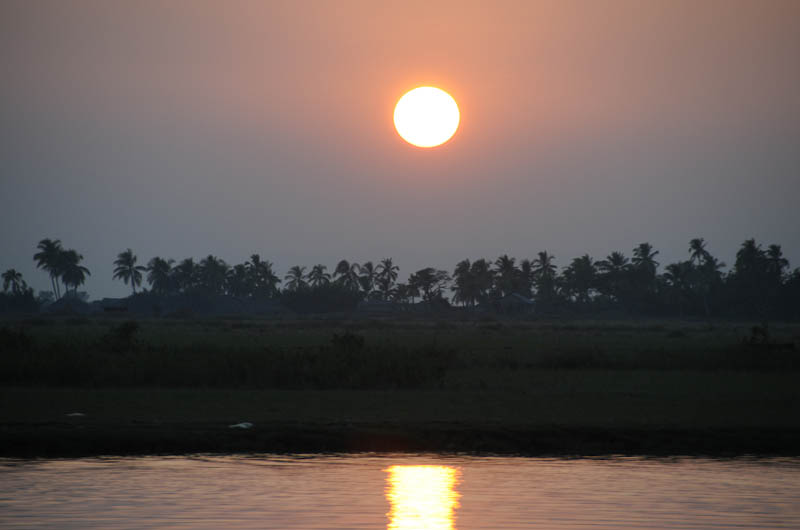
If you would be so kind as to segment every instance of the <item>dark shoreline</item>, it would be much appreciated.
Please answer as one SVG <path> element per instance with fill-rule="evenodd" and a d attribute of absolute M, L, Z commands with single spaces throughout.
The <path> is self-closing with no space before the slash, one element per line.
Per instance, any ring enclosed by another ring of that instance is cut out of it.
<path fill-rule="evenodd" d="M 800 392 L 797 385 L 800 361 L 796 354 L 742 343 L 742 328 L 736 324 L 574 322 L 557 325 L 545 322 L 363 322 L 359 323 L 243 321 L 142 321 L 138 336 L 126 342 L 116 321 L 99 319 L 29 327 L 25 340 L 0 357 L 0 457 L 35 457 L 215 453 L 445 453 L 547 456 L 800 456 Z M 788 324 L 771 328 L 776 344 L 800 339 L 800 326 Z M 229 425 L 244 421 L 253 423 L 253 429 L 230 429 Z M 343 329 L 351 334 L 352 344 L 341 344 Z"/>
<path fill-rule="evenodd" d="M 278 423 L 258 424 L 249 429 L 238 429 L 207 423 L 160 423 L 118 424 L 82 422 L 6 423 L 0 425 L 0 457 L 31 458 L 210 453 L 422 453 L 427 452 L 519 456 L 591 456 L 614 455 L 641 456 L 706 456 L 711 457 L 764 456 L 800 456 L 800 429 L 729 428 L 693 429 L 580 428 L 483 426 L 441 422 L 418 424 L 320 424 Z"/>

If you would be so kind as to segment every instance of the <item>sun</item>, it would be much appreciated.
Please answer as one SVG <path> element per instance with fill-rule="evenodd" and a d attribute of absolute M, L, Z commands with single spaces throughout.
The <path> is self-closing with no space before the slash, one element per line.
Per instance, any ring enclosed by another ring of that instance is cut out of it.
<path fill-rule="evenodd" d="M 448 141 L 454 134 L 459 126 L 460 116 L 458 107 L 454 99 L 446 92 L 436 87 L 424 86 L 413 89 L 402 96 L 396 104 L 394 112 L 394 124 L 399 135 L 407 142 L 418 147 L 427 148 L 438 146 Z"/>

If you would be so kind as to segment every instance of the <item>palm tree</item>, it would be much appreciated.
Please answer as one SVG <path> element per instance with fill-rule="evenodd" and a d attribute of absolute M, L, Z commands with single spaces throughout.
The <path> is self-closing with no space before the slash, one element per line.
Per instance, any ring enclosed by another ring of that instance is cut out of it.
<path fill-rule="evenodd" d="M 145 266 L 136 265 L 137 258 L 129 248 L 120 253 L 114 263 L 115 267 L 113 275 L 113 279 L 121 279 L 126 284 L 130 283 L 134 296 L 136 293 L 136 286 L 141 285 L 142 279 L 142 272 L 147 270 Z"/>
<path fill-rule="evenodd" d="M 710 255 L 705 248 L 706 244 L 703 238 L 695 238 L 690 241 L 690 245 L 689 249 L 690 253 L 690 262 L 696 265 L 700 265 L 708 259 Z"/>
<path fill-rule="evenodd" d="M 557 292 L 555 257 L 547 252 L 543 251 L 537 253 L 537 258 L 533 260 L 531 273 L 537 290 L 537 301 L 545 307 L 552 305 L 555 301 Z"/>
<path fill-rule="evenodd" d="M 219 295 L 224 293 L 229 267 L 225 261 L 212 255 L 209 255 L 199 262 L 198 267 L 198 277 L 200 286 L 205 292 Z"/>
<path fill-rule="evenodd" d="M 79 265 L 84 257 L 74 250 L 62 251 L 62 281 L 67 289 L 71 286 L 73 287 L 73 294 L 77 294 L 77 287 L 84 284 L 87 276 L 91 275 L 89 270 L 86 267 Z"/>
<path fill-rule="evenodd" d="M 495 279 L 490 262 L 483 257 L 473 262 L 470 268 L 470 276 L 474 291 L 477 303 L 488 303 Z"/>
<path fill-rule="evenodd" d="M 659 263 L 653 258 L 660 253 L 653 250 L 652 244 L 646 243 L 640 243 L 633 251 L 632 264 L 636 269 L 642 271 L 648 278 L 653 277 L 654 279 Z"/>
<path fill-rule="evenodd" d="M 258 298 L 271 298 L 278 294 L 278 284 L 282 282 L 273 271 L 273 264 L 267 260 L 262 260 L 258 254 L 253 254 L 247 266 L 254 286 L 254 296 Z"/>
<path fill-rule="evenodd" d="M 412 274 L 409 279 L 409 287 L 419 290 L 422 294 L 423 300 L 428 302 L 441 297 L 442 290 L 445 288 L 447 283 L 450 279 L 446 271 L 436 269 L 429 267 L 420 270 Z"/>
<path fill-rule="evenodd" d="M 614 251 L 603 260 L 599 261 L 597 265 L 600 272 L 599 282 L 599 286 L 604 294 L 619 303 L 622 303 L 627 294 L 628 274 L 630 267 L 629 259 L 622 252 Z"/>
<path fill-rule="evenodd" d="M 337 265 L 334 274 L 335 281 L 341 284 L 347 288 L 355 290 L 360 288 L 360 283 L 359 279 L 360 271 L 360 266 L 355 262 L 351 264 L 346 260 L 341 260 Z"/>
<path fill-rule="evenodd" d="M 745 307 L 747 312 L 764 317 L 768 310 L 771 279 L 770 274 L 770 265 L 767 254 L 755 240 L 751 238 L 743 242 L 736 254 L 736 258 L 730 280 L 740 304 Z"/>
<path fill-rule="evenodd" d="M 689 249 L 690 255 L 689 263 L 694 266 L 689 270 L 692 277 L 691 282 L 691 291 L 699 293 L 702 303 L 704 312 L 707 318 L 710 316 L 710 309 L 709 298 L 712 292 L 719 287 L 722 282 L 721 270 L 725 265 L 707 251 L 705 241 L 701 238 L 695 238 L 690 241 Z"/>
<path fill-rule="evenodd" d="M 598 267 L 600 271 L 606 274 L 622 274 L 629 268 L 629 260 L 622 252 L 614 251 L 604 260 L 598 262 Z"/>
<path fill-rule="evenodd" d="M 471 265 L 470 260 L 466 259 L 459 262 L 456 266 L 452 277 L 454 283 L 451 288 L 454 293 L 453 301 L 460 304 L 474 306 L 477 298 L 474 285 L 471 274 Z"/>
<path fill-rule="evenodd" d="M 308 275 L 308 279 L 311 286 L 316 287 L 330 283 L 331 278 L 330 274 L 326 272 L 327 266 L 320 264 L 316 264 L 318 265 L 313 266 L 311 270 Z"/>
<path fill-rule="evenodd" d="M 244 264 L 237 264 L 227 272 L 226 281 L 226 290 L 229 295 L 236 297 L 245 297 L 250 296 L 253 292 L 253 287 L 247 266 Z"/>
<path fill-rule="evenodd" d="M 414 297 L 419 296 L 419 292 L 411 287 L 405 283 L 398 283 L 395 287 L 391 294 L 391 299 L 396 302 L 401 303 L 405 303 L 414 302 Z"/>
<path fill-rule="evenodd" d="M 532 290 L 534 281 L 533 268 L 533 262 L 529 259 L 525 258 L 520 262 L 518 278 L 519 277 L 517 289 L 524 295 L 528 297 L 532 297 Z"/>
<path fill-rule="evenodd" d="M 633 249 L 632 266 L 632 278 L 635 289 L 632 293 L 632 300 L 639 310 L 644 310 L 651 307 L 655 302 L 653 295 L 657 288 L 657 268 L 659 264 L 654 258 L 660 252 L 654 251 L 651 244 L 645 242 L 640 244 Z"/>
<path fill-rule="evenodd" d="M 185 293 L 193 289 L 197 284 L 198 268 L 193 258 L 186 258 L 172 269 L 172 280 L 178 290 Z"/>
<path fill-rule="evenodd" d="M 494 264 L 495 284 L 497 290 L 500 296 L 504 296 L 512 293 L 516 290 L 516 286 L 518 282 L 519 271 L 515 264 L 515 258 L 509 256 L 506 253 L 497 259 Z"/>
<path fill-rule="evenodd" d="M 60 289 L 58 283 L 58 279 L 61 275 L 58 269 L 60 256 L 62 249 L 60 240 L 42 239 L 36 247 L 40 250 L 33 257 L 37 264 L 37 268 L 43 269 L 49 273 L 56 298 L 60 298 Z"/>
<path fill-rule="evenodd" d="M 480 259 L 471 263 L 467 258 L 457 264 L 453 274 L 453 284 L 451 289 L 454 293 L 454 302 L 460 303 L 466 306 L 474 307 L 477 303 L 487 303 L 494 285 L 495 275 L 489 262 L 485 259 Z"/>
<path fill-rule="evenodd" d="M 772 244 L 767 247 L 766 255 L 767 269 L 772 279 L 779 283 L 781 283 L 790 264 L 788 260 L 783 257 L 781 245 Z"/>
<path fill-rule="evenodd" d="M 365 297 L 369 297 L 373 293 L 377 276 L 377 271 L 372 262 L 371 261 L 367 261 L 360 266 L 360 270 L 359 283 L 364 292 Z"/>
<path fill-rule="evenodd" d="M 27 284 L 23 279 L 22 274 L 13 269 L 9 269 L 2 274 L 3 286 L 3 292 L 9 292 L 9 287 L 12 294 L 17 296 L 27 290 Z"/>
<path fill-rule="evenodd" d="M 289 271 L 285 277 L 286 282 L 286 288 L 291 291 L 297 291 L 306 288 L 308 284 L 305 280 L 305 267 L 298 266 L 294 266 L 289 269 Z"/>
<path fill-rule="evenodd" d="M 765 269 L 766 255 L 761 246 L 754 241 L 756 240 L 752 238 L 745 241 L 737 252 L 734 267 L 734 273 L 738 276 L 745 276 L 751 274 L 757 274 Z"/>
<path fill-rule="evenodd" d="M 551 281 L 555 279 L 556 274 L 555 257 L 547 252 L 543 251 L 538 253 L 537 258 L 532 261 L 532 272 L 537 282 L 540 282 L 544 280 Z"/>
<path fill-rule="evenodd" d="M 390 296 L 399 273 L 399 267 L 394 264 L 392 258 L 383 258 L 377 268 L 377 280 L 378 286 L 384 300 L 388 300 Z"/>
<path fill-rule="evenodd" d="M 693 278 L 696 270 L 692 260 L 669 264 L 666 267 L 663 276 L 664 280 L 671 289 L 678 304 L 679 316 L 683 317 L 684 307 L 684 302 L 690 298 L 693 291 Z"/>
<path fill-rule="evenodd" d="M 147 269 L 147 280 L 150 285 L 153 292 L 161 295 L 169 293 L 173 290 L 174 279 L 172 275 L 172 265 L 175 261 L 171 259 L 166 260 L 159 257 L 154 257 L 148 262 Z"/>
<path fill-rule="evenodd" d="M 574 296 L 577 302 L 586 305 L 591 299 L 591 292 L 596 288 L 597 278 L 597 271 L 596 264 L 588 254 L 573 259 L 570 265 L 564 269 L 563 274 L 564 285 L 565 289 L 570 296 Z"/>

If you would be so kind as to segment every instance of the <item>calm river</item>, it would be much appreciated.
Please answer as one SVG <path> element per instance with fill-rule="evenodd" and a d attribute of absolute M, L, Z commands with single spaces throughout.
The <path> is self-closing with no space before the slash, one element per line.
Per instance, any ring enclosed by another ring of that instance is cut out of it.
<path fill-rule="evenodd" d="M 0 528 L 267 528 L 288 529 L 355 528 L 424 529 L 519 528 L 800 528 L 800 459 L 742 460 L 676 459 L 555 459 L 366 455 L 295 457 L 263 455 L 255 456 L 155 457 L 34 461 L 0 460 Z"/>

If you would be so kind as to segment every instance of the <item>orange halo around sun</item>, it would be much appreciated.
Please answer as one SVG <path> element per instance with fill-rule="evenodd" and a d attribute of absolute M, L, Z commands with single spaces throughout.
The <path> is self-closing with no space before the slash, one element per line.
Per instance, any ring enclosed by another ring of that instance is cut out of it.
<path fill-rule="evenodd" d="M 418 147 L 427 148 L 438 146 L 448 141 L 454 134 L 459 126 L 460 118 L 459 110 L 455 100 L 446 92 L 436 87 L 424 86 L 413 89 L 402 96 L 396 104 L 394 112 L 394 124 L 399 135 L 407 142 Z"/>

